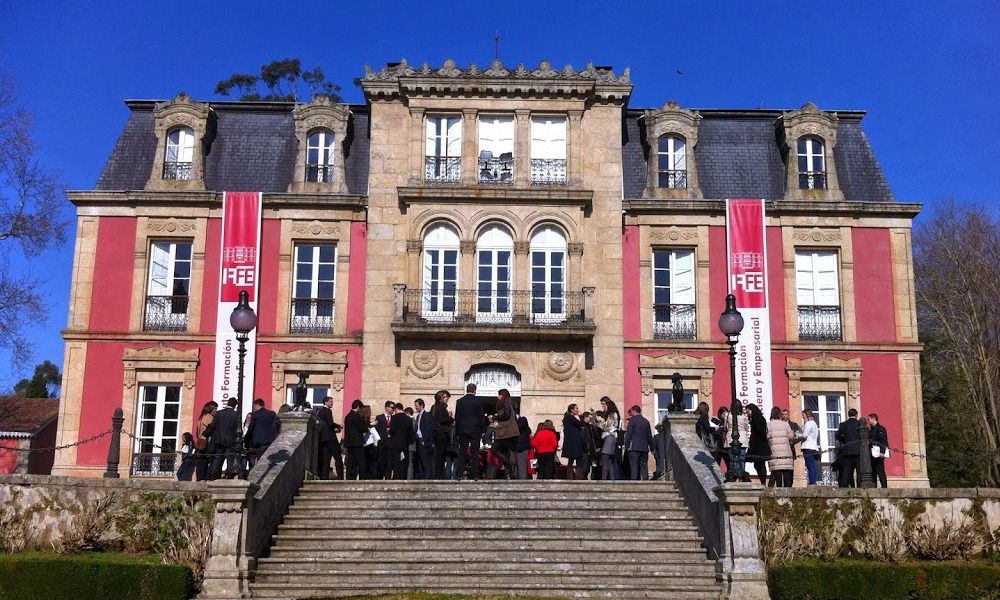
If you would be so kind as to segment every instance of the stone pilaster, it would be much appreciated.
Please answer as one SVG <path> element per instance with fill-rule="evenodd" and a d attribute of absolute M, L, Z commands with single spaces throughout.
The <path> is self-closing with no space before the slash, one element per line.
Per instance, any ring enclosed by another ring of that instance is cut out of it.
<path fill-rule="evenodd" d="M 763 487 L 755 484 L 741 483 L 727 483 L 717 487 L 713 490 L 722 505 L 723 511 L 723 528 L 724 544 L 729 548 L 729 559 L 723 567 L 727 588 L 725 597 L 734 600 L 769 600 L 765 565 L 762 560 L 759 546 L 757 526 L 757 514 Z"/>
<path fill-rule="evenodd" d="M 251 561 L 245 550 L 247 535 L 246 511 L 259 486 L 242 480 L 220 480 L 212 482 L 209 486 L 212 496 L 211 501 L 214 507 L 210 556 L 206 563 L 201 598 L 250 598 L 249 580 Z"/>

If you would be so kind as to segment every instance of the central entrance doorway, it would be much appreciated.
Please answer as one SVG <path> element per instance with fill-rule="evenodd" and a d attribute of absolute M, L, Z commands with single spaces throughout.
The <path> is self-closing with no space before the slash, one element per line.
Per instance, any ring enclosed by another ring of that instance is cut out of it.
<path fill-rule="evenodd" d="M 474 383 L 477 387 L 477 395 L 483 403 L 486 414 L 494 414 L 496 410 L 496 402 L 498 390 L 505 388 L 509 391 L 515 405 L 519 407 L 521 399 L 521 377 L 514 367 L 500 363 L 488 363 L 476 365 L 470 368 L 465 377 L 465 384 Z"/>

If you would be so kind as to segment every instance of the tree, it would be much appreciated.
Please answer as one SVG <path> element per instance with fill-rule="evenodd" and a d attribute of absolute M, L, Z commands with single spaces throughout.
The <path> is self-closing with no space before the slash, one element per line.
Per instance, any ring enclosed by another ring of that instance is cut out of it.
<path fill-rule="evenodd" d="M 58 366 L 45 359 L 43 363 L 36 365 L 33 376 L 29 379 L 21 379 L 14 387 L 14 396 L 26 398 L 53 398 L 58 397 L 61 384 L 61 376 Z"/>
<path fill-rule="evenodd" d="M 261 66 L 259 75 L 237 73 L 218 83 L 215 88 L 215 94 L 228 96 L 236 90 L 239 94 L 239 101 L 299 101 L 302 86 L 309 94 L 301 97 L 313 98 L 317 96 L 324 96 L 335 102 L 341 101 L 339 85 L 326 80 L 323 71 L 318 67 L 303 72 L 299 59 L 282 59 Z M 262 82 L 267 92 L 261 95 L 258 87 Z"/>
<path fill-rule="evenodd" d="M 994 487 L 1000 484 L 1000 327 L 1000 224 L 995 215 L 982 207 L 961 205 L 949 200 L 936 207 L 914 231 L 914 261 L 917 307 L 922 339 L 926 345 L 922 360 L 923 391 L 927 413 L 928 441 L 929 469 L 943 477 L 957 479 L 956 483 Z M 956 467 L 963 460 L 976 465 Z"/>
<path fill-rule="evenodd" d="M 16 105 L 12 82 L 9 77 L 0 75 L 0 348 L 9 349 L 14 365 L 25 365 L 30 358 L 31 346 L 23 333 L 27 324 L 44 322 L 47 310 L 42 295 L 38 290 L 44 289 L 41 280 L 26 274 L 26 269 L 12 270 L 11 261 L 21 264 L 37 256 L 47 249 L 61 245 L 65 242 L 68 223 L 61 215 L 64 197 L 61 185 L 49 166 L 42 165 L 36 155 L 36 146 L 31 136 L 32 117 L 29 111 Z"/>

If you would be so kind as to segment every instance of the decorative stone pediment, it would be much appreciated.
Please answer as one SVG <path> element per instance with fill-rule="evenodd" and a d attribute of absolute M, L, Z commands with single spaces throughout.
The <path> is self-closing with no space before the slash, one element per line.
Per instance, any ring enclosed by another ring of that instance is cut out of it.
<path fill-rule="evenodd" d="M 793 239 L 798 242 L 815 243 L 823 243 L 840 242 L 842 238 L 840 229 L 822 229 L 818 227 L 814 227 L 810 229 L 796 229 L 793 234 Z"/>
<path fill-rule="evenodd" d="M 811 371 L 822 370 L 832 370 L 836 371 L 853 370 L 861 371 L 861 358 L 841 359 L 826 352 L 822 352 L 818 355 L 810 358 L 800 359 L 791 356 L 786 358 L 786 370 L 807 370 Z"/>
<path fill-rule="evenodd" d="M 650 396 L 658 388 L 669 388 L 672 375 L 679 372 L 686 389 L 694 389 L 698 391 L 699 400 L 711 404 L 713 389 L 712 381 L 714 373 L 714 361 L 713 356 L 697 357 L 684 354 L 678 351 L 656 356 L 639 354 L 639 370 L 641 378 L 641 391 L 644 396 Z"/>
<path fill-rule="evenodd" d="M 817 106 L 811 102 L 807 102 L 797 111 L 786 112 L 779 118 L 785 133 L 785 140 L 794 140 L 804 135 L 817 135 L 832 144 L 836 143 L 836 130 L 838 119 L 836 112 L 826 112 L 819 110 Z"/>
<path fill-rule="evenodd" d="M 153 114 L 158 126 L 164 126 L 168 128 L 178 125 L 184 125 L 193 126 L 193 122 L 204 121 L 208 119 L 211 110 L 209 104 L 193 101 L 185 92 L 180 92 L 173 100 L 155 104 Z"/>
<path fill-rule="evenodd" d="M 173 218 L 168 219 L 150 219 L 147 223 L 147 229 L 154 232 L 171 234 L 176 233 L 186 233 L 193 232 L 196 228 L 195 222 L 191 220 L 180 220 Z"/>
<path fill-rule="evenodd" d="M 646 143 L 649 154 L 647 173 L 647 195 L 656 198 L 701 198 L 697 166 L 695 159 L 695 149 L 698 143 L 699 124 L 702 118 L 698 112 L 681 108 L 674 100 L 669 100 L 658 109 L 645 111 L 644 117 L 646 132 Z M 683 138 L 685 143 L 686 185 L 681 188 L 658 188 L 657 174 L 658 160 L 657 152 L 659 138 L 666 135 L 672 135 Z"/>
<path fill-rule="evenodd" d="M 676 226 L 671 226 L 666 228 L 658 227 L 652 227 L 649 235 L 651 240 L 659 242 L 689 242 L 696 243 L 698 236 L 698 230 L 694 227 L 688 227 L 680 228 Z"/>
<path fill-rule="evenodd" d="M 272 386 L 277 392 L 285 388 L 288 377 L 299 372 L 304 372 L 319 376 L 314 380 L 319 383 L 329 383 L 331 388 L 337 391 L 342 391 L 344 384 L 344 374 L 347 364 L 347 350 L 332 352 L 310 348 L 287 351 L 274 350 L 271 357 L 272 373 Z"/>
<path fill-rule="evenodd" d="M 322 236 L 326 237 L 333 236 L 339 236 L 341 232 L 340 227 L 334 223 L 326 222 L 321 222 L 317 220 L 309 222 L 294 222 L 291 226 L 292 233 L 300 235 L 306 235 L 315 237 Z"/>
<path fill-rule="evenodd" d="M 644 369 L 671 368 L 679 367 L 692 368 L 714 368 L 714 362 L 712 356 L 699 357 L 695 357 L 683 354 L 679 350 L 659 356 L 640 355 L 640 372 Z"/>
<path fill-rule="evenodd" d="M 138 378 L 137 372 L 146 371 L 158 373 L 173 371 L 183 372 L 184 387 L 192 390 L 195 386 L 196 369 L 199 363 L 199 348 L 184 350 L 171 347 L 162 343 L 158 345 L 144 348 L 125 348 L 122 359 L 124 371 L 124 387 L 130 389 L 135 386 Z"/>
<path fill-rule="evenodd" d="M 789 383 L 788 391 L 790 404 L 798 403 L 801 399 L 803 385 L 801 381 L 836 382 L 842 384 L 846 383 L 848 406 L 855 408 L 860 407 L 861 392 L 861 379 L 862 367 L 860 358 L 843 359 L 822 351 L 819 355 L 807 358 L 786 357 L 786 371 Z"/>

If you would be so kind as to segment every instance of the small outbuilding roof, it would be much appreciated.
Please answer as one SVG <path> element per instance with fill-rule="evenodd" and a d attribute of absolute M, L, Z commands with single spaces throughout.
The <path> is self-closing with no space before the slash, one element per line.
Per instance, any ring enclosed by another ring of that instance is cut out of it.
<path fill-rule="evenodd" d="M 7 437 L 29 437 L 36 434 L 58 416 L 59 400 L 54 398 L 37 398 L 3 397 L 0 401 L 0 436 Z"/>

